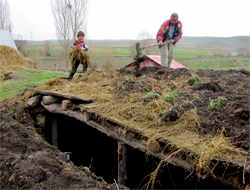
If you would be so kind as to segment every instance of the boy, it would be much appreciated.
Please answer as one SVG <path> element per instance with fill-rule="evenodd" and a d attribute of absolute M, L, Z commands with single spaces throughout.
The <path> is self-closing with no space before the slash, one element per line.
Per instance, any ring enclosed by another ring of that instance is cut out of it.
<path fill-rule="evenodd" d="M 85 36 L 84 32 L 80 31 L 77 34 L 77 39 L 71 46 L 71 48 L 75 48 L 73 47 L 78 46 L 80 47 L 82 51 L 88 51 L 88 47 L 87 46 L 83 40 Z M 75 73 L 76 72 L 79 65 L 81 63 L 80 60 L 78 60 L 74 63 L 72 63 L 72 70 L 69 76 L 69 79 L 72 79 Z M 83 65 L 83 71 L 82 71 L 83 73 L 87 71 L 87 65 Z"/>

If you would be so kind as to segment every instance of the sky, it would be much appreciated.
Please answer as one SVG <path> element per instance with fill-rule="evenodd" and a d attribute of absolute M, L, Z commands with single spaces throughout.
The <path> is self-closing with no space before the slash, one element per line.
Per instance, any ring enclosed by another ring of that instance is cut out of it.
<path fill-rule="evenodd" d="M 250 16 L 249 5 L 249 0 L 239 0 L 235 1 L 221 0 L 180 0 L 176 1 L 172 0 L 90 0 L 88 8 L 87 27 L 85 38 L 93 40 L 114 39 L 112 40 L 123 39 L 137 39 L 138 34 L 144 31 L 150 34 L 154 39 L 158 30 L 163 22 L 169 19 L 171 14 L 175 12 L 179 14 L 179 19 L 182 23 L 183 27 L 183 36 L 204 37 L 202 36 L 220 37 L 243 36 L 250 36 L 250 26 L 249 22 Z M 10 7 L 10 15 L 13 27 L 12 33 L 15 39 L 21 36 L 23 40 L 47 40 L 56 39 L 54 23 L 51 8 L 51 4 L 50 0 L 7 0 Z"/>

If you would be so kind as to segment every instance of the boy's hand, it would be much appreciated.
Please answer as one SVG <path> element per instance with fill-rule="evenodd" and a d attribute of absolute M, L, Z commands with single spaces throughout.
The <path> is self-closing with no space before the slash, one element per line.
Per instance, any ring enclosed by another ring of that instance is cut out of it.
<path fill-rule="evenodd" d="M 85 48 L 81 47 L 81 50 L 84 51 L 85 51 Z"/>

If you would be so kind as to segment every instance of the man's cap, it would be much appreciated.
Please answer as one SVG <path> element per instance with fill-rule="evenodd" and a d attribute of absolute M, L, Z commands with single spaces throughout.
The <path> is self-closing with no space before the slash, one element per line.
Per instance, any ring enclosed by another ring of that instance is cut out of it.
<path fill-rule="evenodd" d="M 77 33 L 77 37 L 80 36 L 85 36 L 84 32 L 80 31 Z"/>

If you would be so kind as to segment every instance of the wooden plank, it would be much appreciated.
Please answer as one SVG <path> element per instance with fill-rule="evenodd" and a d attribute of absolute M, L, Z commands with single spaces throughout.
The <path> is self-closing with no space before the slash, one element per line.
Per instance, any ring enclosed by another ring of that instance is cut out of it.
<path fill-rule="evenodd" d="M 81 98 L 74 96 L 64 94 L 58 93 L 47 91 L 41 91 L 37 90 L 34 92 L 44 95 L 49 95 L 63 98 L 71 100 L 79 101 L 85 103 L 93 102 L 93 99 L 91 98 Z"/>
<path fill-rule="evenodd" d="M 57 124 L 57 120 L 54 118 L 52 118 L 52 145 L 56 146 L 57 148 L 58 146 L 58 133 L 57 126 L 58 128 Z"/>
<path fill-rule="evenodd" d="M 118 142 L 118 147 L 117 151 L 118 155 L 118 184 L 126 186 L 127 182 L 127 151 L 126 144 L 122 142 Z"/>
<path fill-rule="evenodd" d="M 162 159 L 166 159 L 169 155 L 160 153 L 155 153 L 147 149 L 147 147 L 146 142 L 140 141 L 129 137 L 124 135 L 120 135 L 118 130 L 113 130 L 113 131 L 106 129 L 103 123 L 103 125 L 99 125 L 99 124 L 92 120 L 87 121 L 83 119 L 83 115 L 84 114 L 73 111 L 69 110 L 70 111 L 62 111 L 60 107 L 60 105 L 46 105 L 41 103 L 42 106 L 49 111 L 53 113 L 57 113 L 66 115 L 74 118 L 85 123 L 101 132 L 114 139 L 118 141 L 124 142 L 126 144 L 136 149 L 146 153 L 162 160 Z M 182 159 L 175 156 L 175 157 L 170 159 L 169 163 L 170 163 L 176 166 L 179 166 L 189 171 L 191 171 L 192 167 L 192 163 L 191 165 L 188 161 Z M 87 113 L 91 114 L 88 112 L 87 112 Z"/>
<path fill-rule="evenodd" d="M 41 97 L 41 95 L 38 95 L 34 96 L 28 99 L 27 104 L 28 106 L 32 107 L 36 106 L 39 102 Z"/>
<path fill-rule="evenodd" d="M 117 140 L 118 141 L 124 142 L 126 144 L 136 149 L 146 153 L 160 159 L 160 160 L 168 158 L 169 156 L 168 154 L 156 153 L 153 152 L 149 150 L 147 150 L 147 147 L 146 142 L 145 142 L 130 138 L 126 136 L 121 136 L 113 131 L 108 131 L 102 126 L 91 120 L 87 122 L 85 122 L 89 125 L 105 134 L 110 137 Z M 187 170 L 187 171 L 191 171 L 192 167 L 192 163 L 191 165 L 188 161 L 182 159 L 175 155 L 175 157 L 171 158 L 168 162 L 176 166 L 179 166 Z"/>
<path fill-rule="evenodd" d="M 94 105 L 90 103 L 91 104 L 79 104 L 79 106 L 85 109 L 90 109 L 98 107 L 100 105 Z"/>
<path fill-rule="evenodd" d="M 71 110 L 73 106 L 73 103 L 69 100 L 63 100 L 62 103 L 61 107 L 62 111 L 64 111 Z"/>
<path fill-rule="evenodd" d="M 58 103 L 62 101 L 56 97 L 49 95 L 46 96 L 43 96 L 42 98 L 42 102 L 46 105 L 48 105 Z"/>
<path fill-rule="evenodd" d="M 89 116 L 88 112 L 84 111 L 83 114 L 83 120 L 86 122 L 90 120 L 90 114 Z"/>

